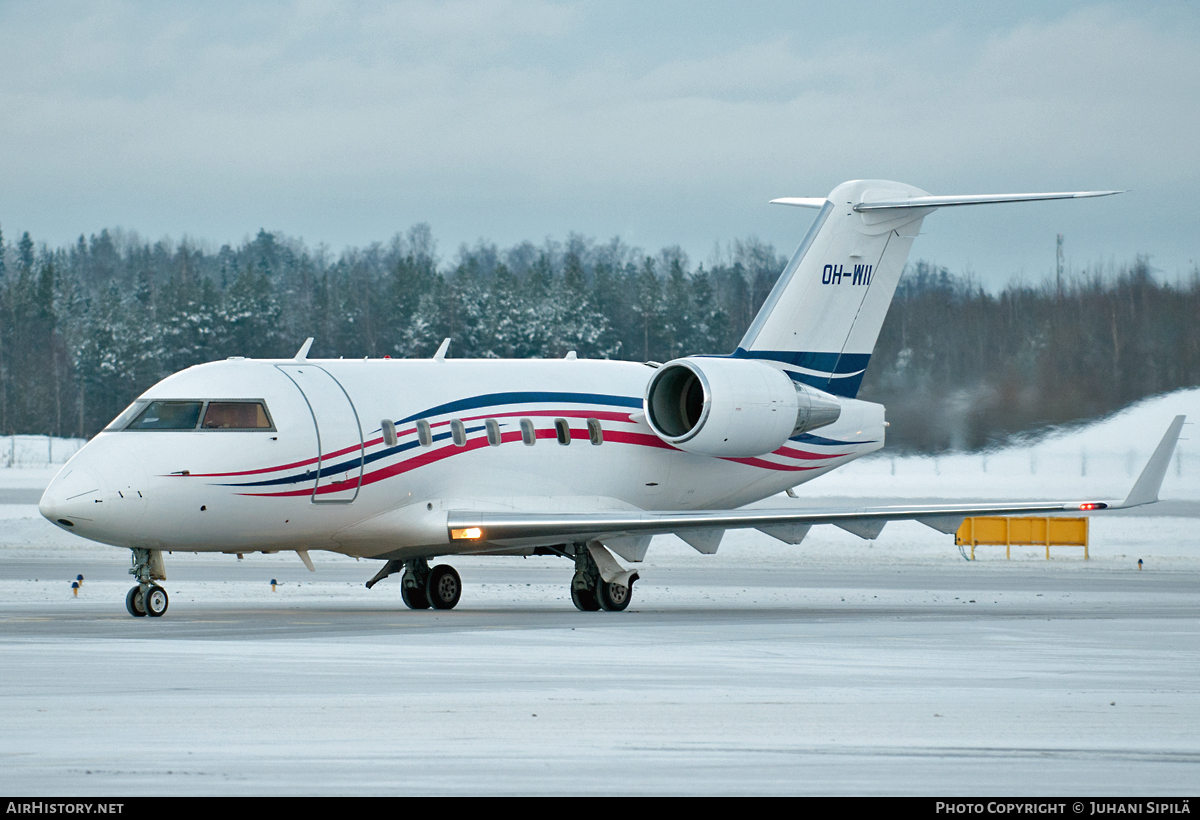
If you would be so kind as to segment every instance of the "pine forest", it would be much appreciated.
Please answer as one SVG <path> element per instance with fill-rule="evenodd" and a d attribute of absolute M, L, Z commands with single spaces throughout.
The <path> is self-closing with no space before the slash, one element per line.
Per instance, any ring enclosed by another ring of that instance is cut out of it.
<path fill-rule="evenodd" d="M 306 337 L 315 337 L 311 357 L 428 357 L 450 336 L 452 357 L 492 358 L 559 357 L 574 349 L 580 357 L 662 362 L 691 353 L 731 353 L 788 260 L 774 248 L 750 237 L 720 249 L 707 264 L 693 264 L 678 247 L 648 253 L 615 239 L 603 244 L 572 234 L 566 241 L 526 242 L 504 249 L 482 241 L 441 260 L 430 228 L 422 223 L 386 242 L 334 253 L 264 231 L 239 246 L 213 249 L 189 240 L 149 242 L 130 232 L 106 230 L 65 247 L 49 247 L 24 234 L 14 243 L 0 235 L 0 433 L 93 436 L 146 388 L 183 367 L 230 356 L 291 357 Z M 1002 442 L 1012 434 L 1104 415 L 1146 396 L 1200 383 L 1200 270 L 1173 284 L 1156 275 L 1144 257 L 1117 268 L 1074 273 L 1063 283 L 1015 284 L 993 294 L 964 277 L 919 261 L 906 268 L 858 397 L 887 405 L 890 447 L 919 452 L 977 449 Z"/>

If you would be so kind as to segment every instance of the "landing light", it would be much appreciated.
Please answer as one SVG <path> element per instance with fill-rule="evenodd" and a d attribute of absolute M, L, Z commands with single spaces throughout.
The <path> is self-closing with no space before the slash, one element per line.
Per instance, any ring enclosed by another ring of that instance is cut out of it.
<path fill-rule="evenodd" d="M 467 528 L 451 529 L 451 536 L 452 540 L 476 540 L 482 538 L 482 530 L 478 527 L 471 527 Z"/>

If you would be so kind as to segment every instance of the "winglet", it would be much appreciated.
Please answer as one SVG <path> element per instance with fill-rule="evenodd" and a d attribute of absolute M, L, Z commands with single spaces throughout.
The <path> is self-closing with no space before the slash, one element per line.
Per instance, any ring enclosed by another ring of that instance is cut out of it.
<path fill-rule="evenodd" d="M 313 343 L 314 339 L 313 337 L 308 337 L 294 357 L 294 361 L 306 361 L 308 353 Z"/>
<path fill-rule="evenodd" d="M 451 342 L 451 338 L 447 337 L 442 342 L 438 349 L 433 356 L 433 361 L 444 361 L 448 349 Z"/>
<path fill-rule="evenodd" d="M 1181 415 L 1175 417 L 1126 499 L 1114 508 L 1128 508 L 1157 502 L 1159 491 L 1186 417 Z"/>

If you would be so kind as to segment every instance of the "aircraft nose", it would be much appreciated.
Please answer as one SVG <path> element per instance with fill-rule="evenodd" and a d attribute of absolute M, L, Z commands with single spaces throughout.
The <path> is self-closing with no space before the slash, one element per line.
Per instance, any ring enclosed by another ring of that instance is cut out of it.
<path fill-rule="evenodd" d="M 104 485 L 93 471 L 80 467 L 71 467 L 64 470 L 54 478 L 43 494 L 39 504 L 40 513 L 50 521 L 69 530 L 81 523 L 95 521 L 100 515 L 103 503 Z"/>
<path fill-rule="evenodd" d="M 43 494 L 38 507 L 42 515 L 60 528 L 91 539 L 121 545 L 137 536 L 145 507 L 146 473 L 137 457 L 115 442 L 108 441 L 102 436 L 83 448 L 52 481 Z"/>

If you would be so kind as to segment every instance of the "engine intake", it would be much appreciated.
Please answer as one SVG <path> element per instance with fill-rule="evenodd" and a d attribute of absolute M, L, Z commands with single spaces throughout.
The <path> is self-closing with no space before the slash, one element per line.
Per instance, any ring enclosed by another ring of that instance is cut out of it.
<path fill-rule="evenodd" d="M 759 457 L 778 449 L 792 436 L 833 423 L 840 416 L 841 406 L 834 397 L 795 382 L 779 369 L 765 363 L 746 359 L 708 358 L 685 358 L 672 361 L 659 368 L 648 384 L 644 404 L 647 421 L 656 434 L 665 441 L 688 452 L 721 457 Z"/>

